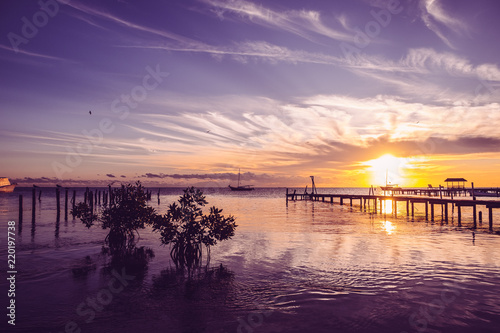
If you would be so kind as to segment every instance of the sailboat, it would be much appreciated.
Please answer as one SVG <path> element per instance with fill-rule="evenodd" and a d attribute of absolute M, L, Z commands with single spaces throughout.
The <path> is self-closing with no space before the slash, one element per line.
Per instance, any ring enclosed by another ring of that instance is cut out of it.
<path fill-rule="evenodd" d="M 401 190 L 401 188 L 397 185 L 399 184 L 393 184 L 389 182 L 388 181 L 388 170 L 386 170 L 386 177 L 385 186 L 380 186 L 381 190 L 386 191 Z"/>
<path fill-rule="evenodd" d="M 236 187 L 229 185 L 228 187 L 233 191 L 250 191 L 254 190 L 254 187 L 251 185 L 240 185 L 240 170 L 239 168 L 238 179 L 238 183 L 237 187 Z"/>

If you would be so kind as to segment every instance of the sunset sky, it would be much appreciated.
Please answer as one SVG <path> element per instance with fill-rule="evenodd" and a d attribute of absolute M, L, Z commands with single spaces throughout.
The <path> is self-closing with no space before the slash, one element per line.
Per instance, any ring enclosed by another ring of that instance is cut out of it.
<path fill-rule="evenodd" d="M 386 172 L 390 181 L 405 186 L 443 185 L 446 177 L 463 177 L 479 186 L 500 186 L 500 2 L 493 0 L 320 0 L 302 1 L 190 0 L 26 1 L 6 0 L 1 4 L 0 81 L 0 175 L 26 185 L 128 182 L 140 180 L 147 184 L 221 186 L 234 183 L 240 167 L 246 184 L 261 186 L 305 186 L 315 174 L 317 186 L 357 186 L 384 185 Z"/>

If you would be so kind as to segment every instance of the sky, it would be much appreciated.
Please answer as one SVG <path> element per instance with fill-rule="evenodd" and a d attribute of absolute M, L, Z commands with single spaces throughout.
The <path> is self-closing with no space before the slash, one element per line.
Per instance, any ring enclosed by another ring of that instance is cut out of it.
<path fill-rule="evenodd" d="M 317 186 L 332 187 L 383 185 L 387 182 L 404 186 L 443 185 L 446 177 L 463 177 L 478 186 L 500 186 L 500 42 L 500 2 L 492 0 L 313 0 L 309 1 L 197 0 L 18 1 L 1 1 L 0 54 L 0 174 L 22 185 L 62 184 L 66 185 L 119 183 L 140 181 L 147 185 L 182 186 L 225 186 L 236 183 L 240 168 L 242 183 L 258 186 L 306 186 L 314 174 Z"/>

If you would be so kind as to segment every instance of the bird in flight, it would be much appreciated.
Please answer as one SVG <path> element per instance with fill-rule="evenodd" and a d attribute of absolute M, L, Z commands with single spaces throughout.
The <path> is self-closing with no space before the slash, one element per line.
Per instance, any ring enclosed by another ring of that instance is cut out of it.
<path fill-rule="evenodd" d="M 91 115 L 92 113 L 93 112 L 89 110 L 89 114 Z"/>

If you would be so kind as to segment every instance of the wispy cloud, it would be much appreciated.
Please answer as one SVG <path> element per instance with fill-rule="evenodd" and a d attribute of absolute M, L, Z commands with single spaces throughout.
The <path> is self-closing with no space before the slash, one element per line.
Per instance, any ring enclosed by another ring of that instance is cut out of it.
<path fill-rule="evenodd" d="M 173 41 L 181 43 L 183 45 L 191 45 L 192 47 L 202 45 L 204 43 L 192 39 L 169 31 L 157 29 L 139 24 L 130 21 L 112 14 L 104 10 L 98 9 L 87 5 L 77 1 L 71 1 L 66 4 L 84 14 L 116 24 L 134 31 L 144 32 L 159 37 L 166 38 Z M 100 28 L 105 29 L 100 25 L 80 15 L 74 15 L 75 17 Z"/>
<path fill-rule="evenodd" d="M 292 10 L 280 12 L 245 0 L 234 0 L 230 1 L 220 0 L 199 0 L 206 3 L 214 8 L 219 17 L 226 17 L 226 15 L 235 15 L 244 20 L 266 27 L 280 30 L 288 32 L 306 39 L 310 41 L 319 42 L 318 36 L 320 36 L 339 41 L 352 41 L 352 35 L 346 32 L 327 26 L 322 22 L 319 11 L 307 10 Z"/>
<path fill-rule="evenodd" d="M 27 56 L 45 60 L 49 60 L 61 62 L 70 62 L 69 60 L 62 58 L 50 55 L 40 53 L 36 52 L 33 52 L 22 49 L 15 50 L 11 47 L 3 45 L 0 44 L 0 49 L 2 49 L 18 54 L 26 55 Z"/>
<path fill-rule="evenodd" d="M 446 34 L 443 28 L 453 31 L 456 34 L 461 34 L 467 31 L 467 27 L 462 20 L 451 16 L 444 8 L 440 0 L 421 0 L 420 3 L 421 13 L 421 17 L 427 28 L 434 32 L 441 40 L 451 48 L 454 49 L 455 47 Z"/>
<path fill-rule="evenodd" d="M 180 108 L 186 111 L 175 115 L 158 115 L 148 114 L 138 115 L 134 121 L 139 134 L 146 135 L 147 142 L 156 142 L 160 150 L 167 147 L 173 151 L 177 149 L 220 157 L 207 159 L 206 168 L 210 169 L 220 165 L 220 160 L 227 161 L 227 167 L 233 167 L 239 163 L 261 170 L 277 172 L 283 168 L 309 169 L 320 162 L 324 166 L 335 168 L 337 163 L 349 164 L 361 160 L 366 160 L 389 151 L 402 156 L 444 154 L 448 153 L 458 154 L 461 150 L 464 154 L 497 151 L 494 144 L 500 140 L 500 136 L 495 134 L 495 124 L 500 121 L 500 105 L 495 103 L 479 106 L 425 104 L 407 101 L 402 97 L 381 95 L 371 98 L 360 98 L 338 95 L 318 95 L 299 99 L 294 103 L 260 99 L 260 108 L 242 108 L 241 103 L 229 96 L 221 96 L 217 99 L 209 98 L 188 101 Z M 178 96 L 178 100 L 169 99 L 173 105 L 181 105 L 186 98 Z M 216 108 L 220 105 L 226 105 L 222 112 L 205 111 Z M 184 163 L 190 160 L 188 156 L 177 160 Z M 170 159 L 170 164 L 179 167 L 175 160 Z M 423 148 L 432 145 L 432 149 Z"/>

